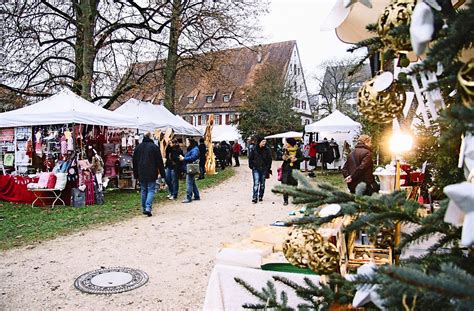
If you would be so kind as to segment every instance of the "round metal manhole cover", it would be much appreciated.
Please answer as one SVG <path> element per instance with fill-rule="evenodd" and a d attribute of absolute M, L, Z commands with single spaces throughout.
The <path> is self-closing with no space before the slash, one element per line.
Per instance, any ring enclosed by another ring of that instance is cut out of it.
<path fill-rule="evenodd" d="M 74 286 L 79 290 L 86 293 L 97 294 L 112 294 L 124 292 L 132 290 L 142 286 L 148 281 L 148 275 L 143 271 L 135 269 L 123 267 L 115 267 L 111 268 L 104 268 L 88 272 L 78 277 L 75 281 Z"/>

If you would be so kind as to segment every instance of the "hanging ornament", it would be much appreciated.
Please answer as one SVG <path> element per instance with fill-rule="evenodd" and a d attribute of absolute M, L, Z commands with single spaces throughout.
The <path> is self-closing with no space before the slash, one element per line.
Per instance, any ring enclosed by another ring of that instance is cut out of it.
<path fill-rule="evenodd" d="M 434 32 L 434 16 L 430 6 L 425 3 L 420 1 L 416 4 L 415 8 L 411 17 L 410 30 L 410 38 L 412 47 L 414 52 L 418 55 L 422 55 L 424 52 L 428 44 L 431 40 Z"/>
<path fill-rule="evenodd" d="M 446 186 L 443 190 L 450 200 L 445 216 L 444 221 L 452 224 L 456 226 L 463 226 L 461 238 L 461 245 L 468 247 L 474 244 L 474 183 L 466 182 Z"/>
<path fill-rule="evenodd" d="M 381 226 L 378 231 L 379 232 L 375 235 L 369 236 L 369 241 L 377 248 L 387 249 L 388 248 L 393 248 L 395 239 L 395 231 L 394 227 L 382 226 Z"/>
<path fill-rule="evenodd" d="M 396 117 L 401 114 L 406 100 L 406 95 L 401 85 L 394 81 L 385 89 L 380 89 L 383 87 L 378 87 L 379 85 L 383 86 L 387 84 L 386 82 L 379 82 L 380 79 L 385 80 L 388 78 L 382 76 L 381 72 L 373 78 L 365 82 L 359 90 L 358 93 L 358 107 L 360 112 L 369 120 L 376 123 L 387 123 L 392 121 L 394 117 Z"/>
<path fill-rule="evenodd" d="M 357 308 L 362 306 L 370 302 L 377 306 L 380 310 L 385 310 L 384 306 L 384 302 L 377 293 L 378 285 L 366 285 L 362 284 L 356 286 L 357 290 L 352 302 L 352 306 Z M 361 266 L 357 269 L 357 275 L 368 277 L 374 274 L 377 267 L 374 263 L 368 263 Z M 356 280 L 356 275 L 351 274 L 347 274 L 345 277 L 347 280 L 352 282 Z"/>
<path fill-rule="evenodd" d="M 405 25 L 408 26 L 410 23 L 412 13 L 415 6 L 415 0 L 393 0 L 385 9 L 381 16 L 378 18 L 377 31 L 384 45 L 396 51 L 411 51 L 410 39 L 406 36 L 395 35 L 391 33 L 394 28 Z"/>
<path fill-rule="evenodd" d="M 466 107 L 470 109 L 474 109 L 474 58 L 472 58 L 460 69 L 457 76 L 458 82 L 458 89 L 460 92 L 463 103 Z"/>
<path fill-rule="evenodd" d="M 339 254 L 336 248 L 332 243 L 325 241 L 315 228 L 302 228 L 294 227 L 289 233 L 288 237 L 283 245 L 283 252 L 287 260 L 292 264 L 301 268 L 310 268 L 311 270 L 320 274 L 329 274 L 338 270 L 339 266 Z"/>
<path fill-rule="evenodd" d="M 349 7 L 350 7 L 356 3 L 359 2 L 365 6 L 369 8 L 372 8 L 372 5 L 371 0 L 344 0 L 344 7 L 348 8 Z"/>

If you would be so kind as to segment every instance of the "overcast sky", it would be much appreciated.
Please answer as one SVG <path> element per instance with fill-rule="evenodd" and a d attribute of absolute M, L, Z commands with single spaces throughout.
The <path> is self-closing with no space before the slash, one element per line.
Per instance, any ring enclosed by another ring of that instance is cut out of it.
<path fill-rule="evenodd" d="M 336 57 L 340 58 L 353 55 L 345 51 L 351 46 L 340 42 L 334 31 L 320 31 L 320 24 L 329 13 L 335 0 L 269 0 L 271 1 L 269 14 L 262 18 L 261 23 L 265 37 L 264 42 L 266 43 L 290 40 L 296 40 L 298 47 L 303 67 L 308 88 L 310 92 L 315 92 L 316 84 L 312 77 L 316 72 L 320 63 L 324 60 Z"/>

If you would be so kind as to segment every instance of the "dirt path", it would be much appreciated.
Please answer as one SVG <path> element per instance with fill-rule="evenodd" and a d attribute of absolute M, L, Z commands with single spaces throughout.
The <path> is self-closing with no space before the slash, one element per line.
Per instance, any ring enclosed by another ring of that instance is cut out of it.
<path fill-rule="evenodd" d="M 203 303 L 208 279 L 214 263 L 215 255 L 222 242 L 233 242 L 248 237 L 251 227 L 267 224 L 284 217 L 292 206 L 283 207 L 282 198 L 269 191 L 276 182 L 276 176 L 267 181 L 267 189 L 263 203 L 251 204 L 251 190 L 252 180 L 250 170 L 245 162 L 236 171 L 236 175 L 219 186 L 202 191 L 201 200 L 188 204 L 178 202 L 154 208 L 154 216 L 150 218 L 140 217 L 124 222 L 56 239 L 36 245 L 3 252 L 0 259 L 0 310 L 50 310 L 57 309 L 76 310 L 150 310 L 165 309 L 169 310 L 200 309 Z M 109 296 L 84 294 L 73 287 L 74 280 L 83 273 L 102 267 L 121 266 L 142 269 L 150 276 L 147 285 L 133 291 Z"/>

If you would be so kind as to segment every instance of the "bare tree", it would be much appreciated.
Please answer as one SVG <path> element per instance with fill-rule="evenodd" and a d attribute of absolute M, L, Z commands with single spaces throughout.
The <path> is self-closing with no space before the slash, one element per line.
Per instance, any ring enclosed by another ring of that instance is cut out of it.
<path fill-rule="evenodd" d="M 230 38 L 245 38 L 246 31 L 239 28 L 243 22 L 236 22 L 242 15 L 254 17 L 262 11 L 256 10 L 253 14 L 243 2 L 224 1 L 168 0 L 157 1 L 151 0 L 74 0 L 66 2 L 59 0 L 31 0 L 13 2 L 9 1 L 0 3 L 0 57 L 0 86 L 24 95 L 33 96 L 48 96 L 66 85 L 86 99 L 101 101 L 107 107 L 124 93 L 166 68 L 167 89 L 168 98 L 174 99 L 174 83 L 179 65 L 179 59 L 207 51 L 229 42 Z M 163 59 L 168 52 L 168 62 L 156 61 L 153 66 L 140 66 L 145 61 Z M 237 8 L 242 4 L 242 10 L 226 11 L 231 5 Z"/>
<path fill-rule="evenodd" d="M 96 0 L 73 0 L 68 2 L 57 0 L 33 0 L 29 1 L 7 1 L 0 4 L 1 51 L 0 85 L 25 95 L 34 96 L 47 96 L 64 86 L 68 86 L 83 97 L 92 100 L 113 100 L 123 91 L 119 89 L 111 95 L 121 73 L 130 65 L 153 55 L 156 59 L 168 46 L 164 42 L 164 31 L 170 22 L 159 13 L 165 5 L 155 1 L 117 0 L 113 2 Z"/>
<path fill-rule="evenodd" d="M 201 67 L 208 67 L 214 61 L 208 57 L 202 57 L 198 54 L 216 51 L 233 43 L 241 45 L 248 45 L 254 42 L 256 32 L 259 28 L 257 23 L 259 15 L 265 13 L 268 3 L 264 1 L 211 1 L 203 0 L 199 1 L 179 0 L 173 0 L 168 17 L 170 20 L 168 50 L 166 65 L 164 72 L 165 104 L 171 111 L 175 112 L 175 92 L 177 72 L 187 66 L 196 66 L 196 62 L 206 61 L 200 64 Z"/>
<path fill-rule="evenodd" d="M 357 115 L 356 106 L 356 102 L 357 92 L 363 82 L 367 80 L 370 76 L 370 71 L 367 66 L 363 66 L 356 70 L 354 69 L 358 63 L 358 59 L 334 59 L 323 62 L 320 66 L 325 72 L 314 77 L 318 84 L 319 88 L 319 100 L 317 109 L 319 117 L 323 117 L 331 113 L 336 109 L 353 117 Z"/>

